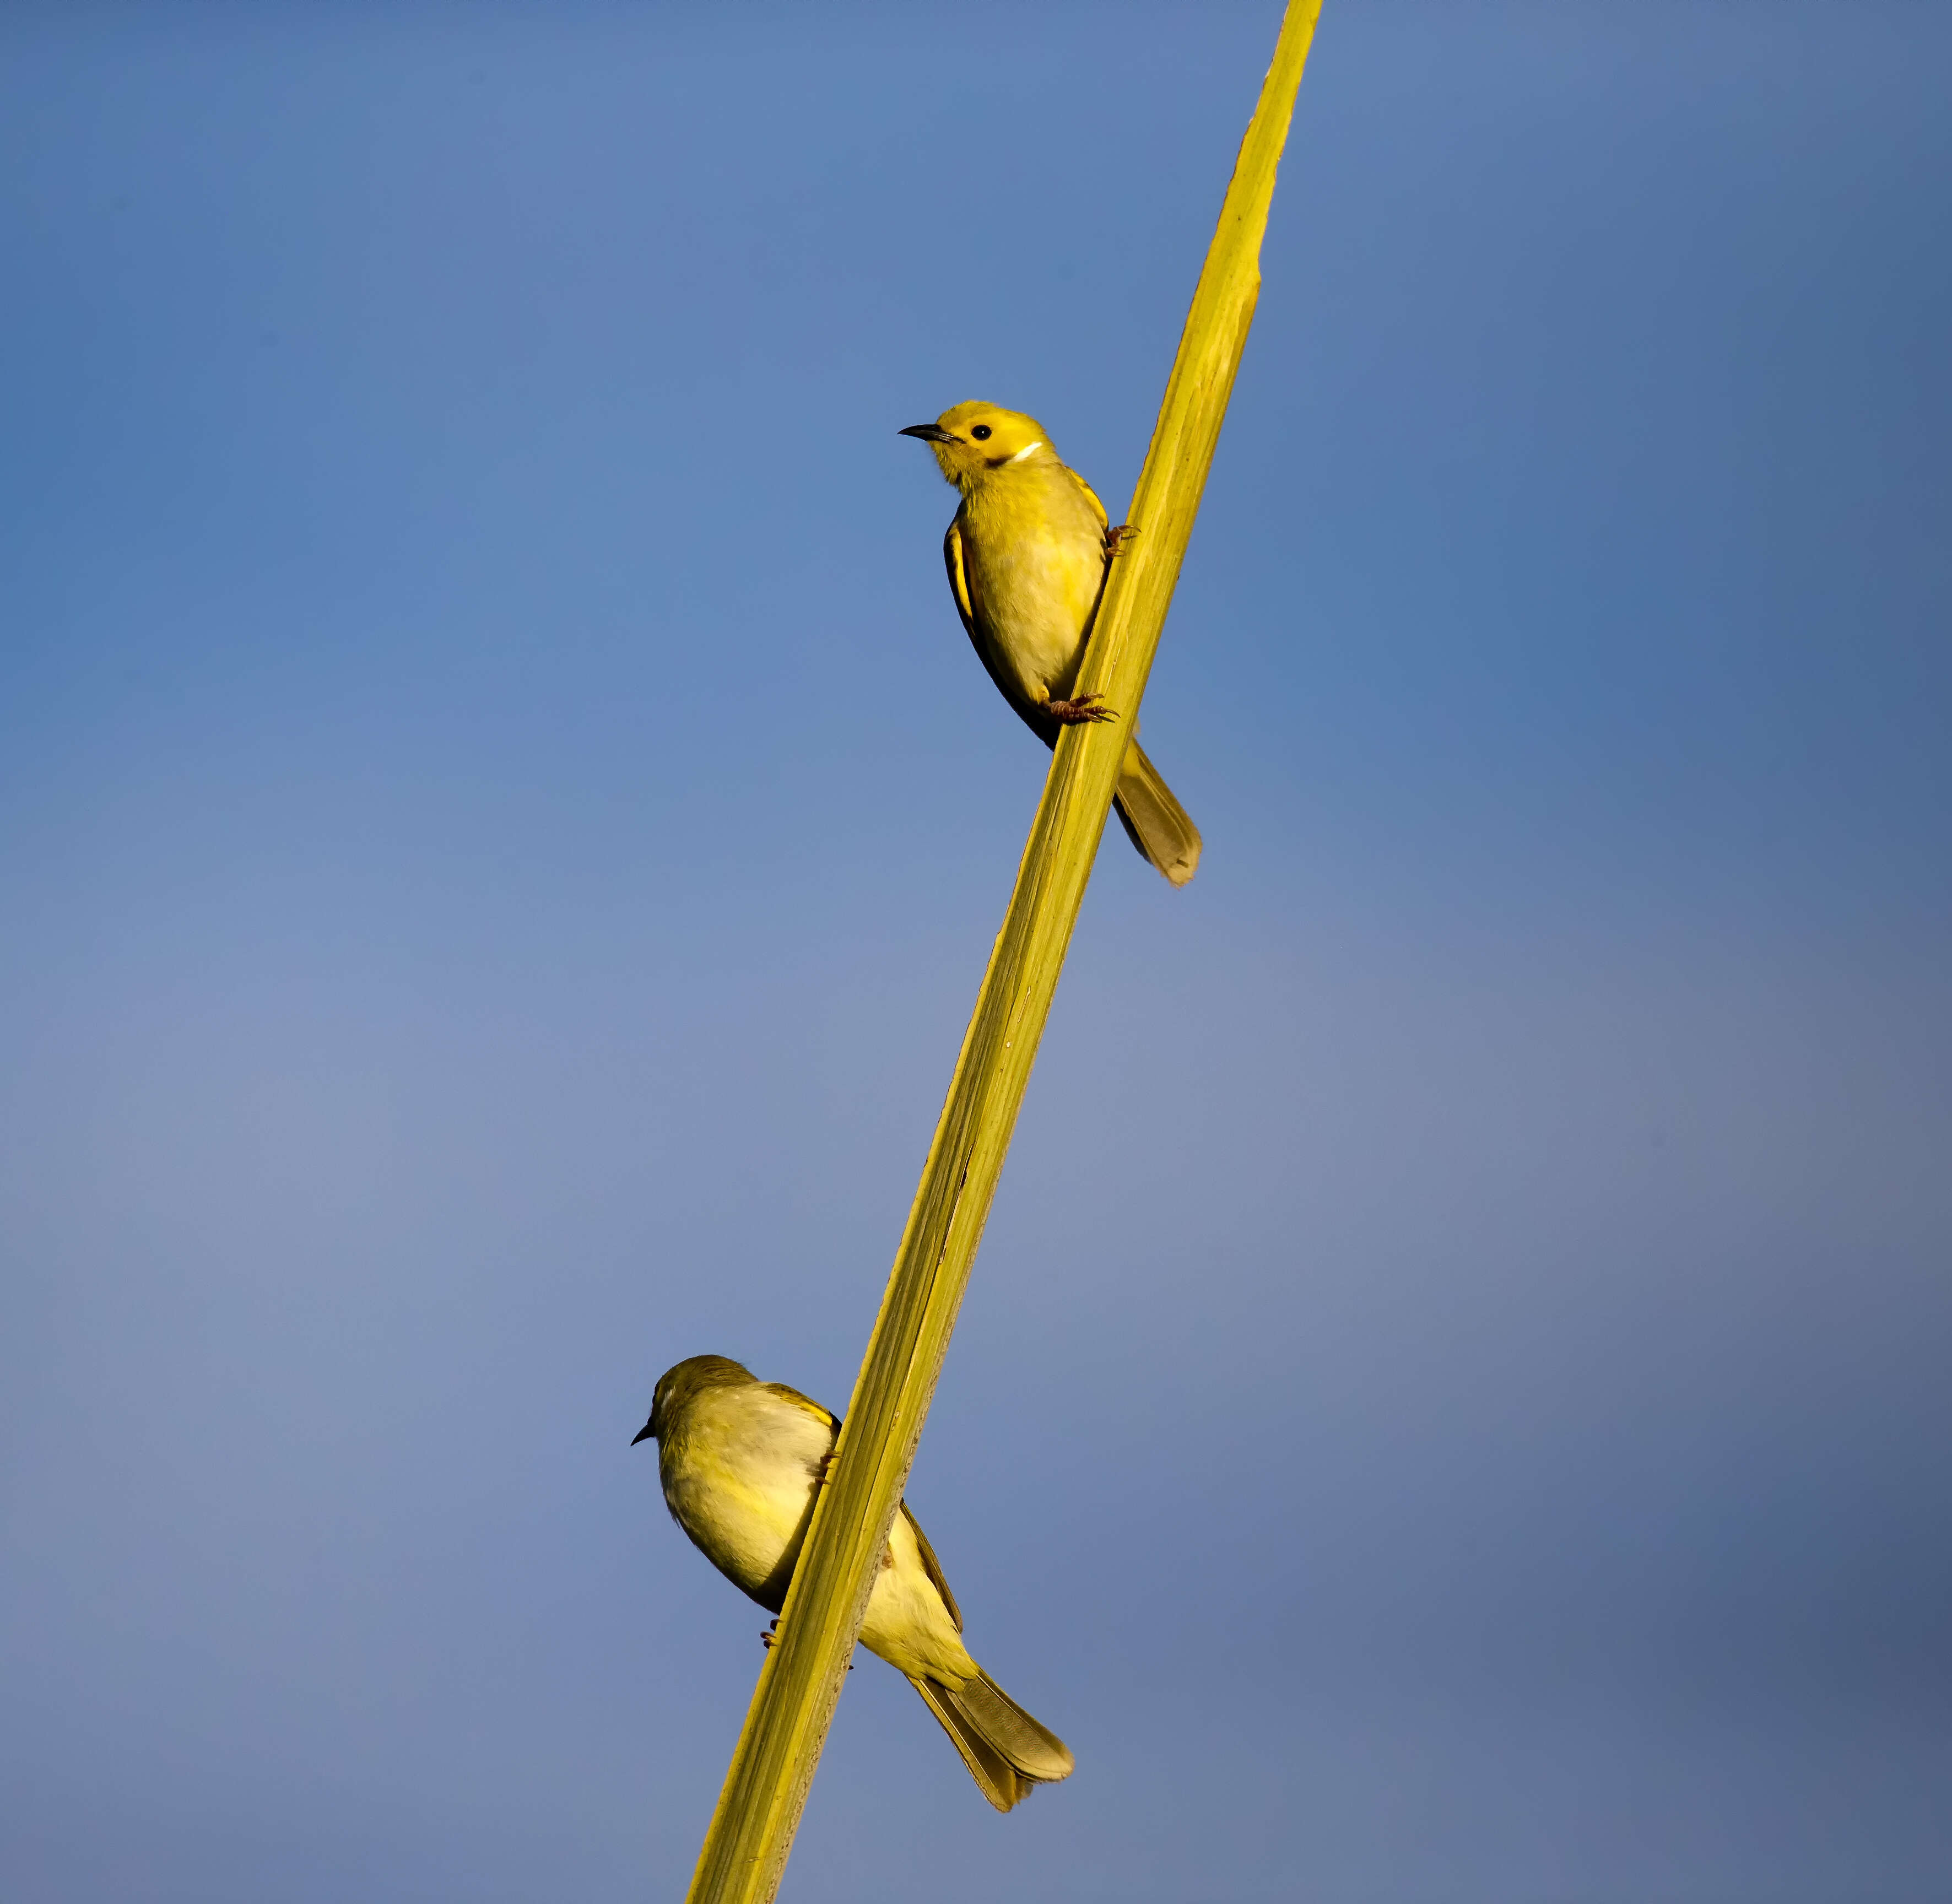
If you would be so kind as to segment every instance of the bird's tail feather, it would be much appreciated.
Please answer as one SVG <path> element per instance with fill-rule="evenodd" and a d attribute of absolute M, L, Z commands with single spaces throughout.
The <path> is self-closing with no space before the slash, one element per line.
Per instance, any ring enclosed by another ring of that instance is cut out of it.
<path fill-rule="evenodd" d="M 1203 848 L 1200 831 L 1135 739 L 1128 746 L 1121 766 L 1114 806 L 1127 834 L 1141 855 L 1172 884 L 1182 886 L 1194 876 Z"/>
<path fill-rule="evenodd" d="M 1062 1780 L 1074 1769 L 1074 1757 L 1060 1740 L 1009 1698 L 984 1673 L 956 1690 L 934 1678 L 910 1674 L 911 1682 L 945 1730 L 985 1796 L 999 1811 L 1009 1811 L 1037 1784 Z"/>

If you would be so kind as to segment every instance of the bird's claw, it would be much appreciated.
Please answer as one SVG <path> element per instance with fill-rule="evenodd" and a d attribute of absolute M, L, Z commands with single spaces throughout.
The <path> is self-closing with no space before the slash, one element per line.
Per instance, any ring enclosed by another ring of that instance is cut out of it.
<path fill-rule="evenodd" d="M 777 1627 L 779 1623 L 777 1617 L 760 1635 L 763 1648 L 769 1652 L 778 1642 Z M 851 1662 L 847 1669 L 850 1672 L 854 1669 Z"/>
<path fill-rule="evenodd" d="M 1075 725 L 1116 720 L 1118 717 L 1115 711 L 1100 705 L 1103 698 L 1094 693 L 1067 699 L 1052 699 L 1046 703 L 1044 711 L 1063 725 Z"/>
<path fill-rule="evenodd" d="M 1140 530 L 1129 524 L 1121 524 L 1106 529 L 1104 536 L 1104 551 L 1108 560 L 1122 553 L 1127 543 L 1138 536 Z"/>

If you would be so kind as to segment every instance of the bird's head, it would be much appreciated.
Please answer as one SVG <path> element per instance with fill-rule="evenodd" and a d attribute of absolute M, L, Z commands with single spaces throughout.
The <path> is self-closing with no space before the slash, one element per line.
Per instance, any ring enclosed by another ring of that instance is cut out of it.
<path fill-rule="evenodd" d="M 966 494 L 976 483 L 1004 467 L 1056 458 L 1041 425 L 1034 418 L 980 400 L 962 402 L 943 412 L 935 423 L 909 427 L 899 433 L 921 439 L 929 444 L 946 479 Z"/>
<path fill-rule="evenodd" d="M 647 1439 L 660 1439 L 699 1394 L 709 1389 L 749 1384 L 752 1379 L 748 1369 L 729 1358 L 712 1355 L 691 1358 L 668 1369 L 655 1384 L 650 1416 L 633 1440 L 633 1446 Z"/>

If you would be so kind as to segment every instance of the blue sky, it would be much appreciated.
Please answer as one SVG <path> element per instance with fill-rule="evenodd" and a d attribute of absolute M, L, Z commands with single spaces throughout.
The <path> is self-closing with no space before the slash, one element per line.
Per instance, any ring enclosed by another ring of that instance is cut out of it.
<path fill-rule="evenodd" d="M 1044 766 L 968 652 L 938 566 L 951 496 L 900 427 L 973 395 L 1033 411 L 1115 509 L 1129 492 L 1278 8 L 257 6 L 11 7 L 2 16 L 0 839 L 0 1392 L 6 1427 L 0 1871 L 36 1901 L 623 1899 L 680 1894 L 759 1665 L 762 1621 L 668 1524 L 636 1430 L 663 1367 L 709 1350 L 844 1403 Z M 1172 893 L 1113 834 L 1094 882 L 909 1496 L 962 1600 L 977 1655 L 1078 1752 L 1074 1780 L 996 1818 L 905 1686 L 871 1659 L 849 1680 L 783 1896 L 1349 1901 L 1935 1900 L 1952 1881 L 1952 1520 L 1944 1483 L 1952 1327 L 1952 679 L 1950 30 L 1928 6 L 1328 4 L 1269 227 L 1260 311 L 1146 707 L 1146 743 L 1206 835 L 1199 879 Z"/>

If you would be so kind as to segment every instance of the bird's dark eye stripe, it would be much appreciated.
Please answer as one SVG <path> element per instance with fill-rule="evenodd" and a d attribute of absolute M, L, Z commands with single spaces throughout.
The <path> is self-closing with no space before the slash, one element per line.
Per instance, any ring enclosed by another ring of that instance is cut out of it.
<path fill-rule="evenodd" d="M 971 428 L 971 436 L 978 441 L 986 441 L 990 437 L 992 432 L 990 426 L 978 424 Z"/>

